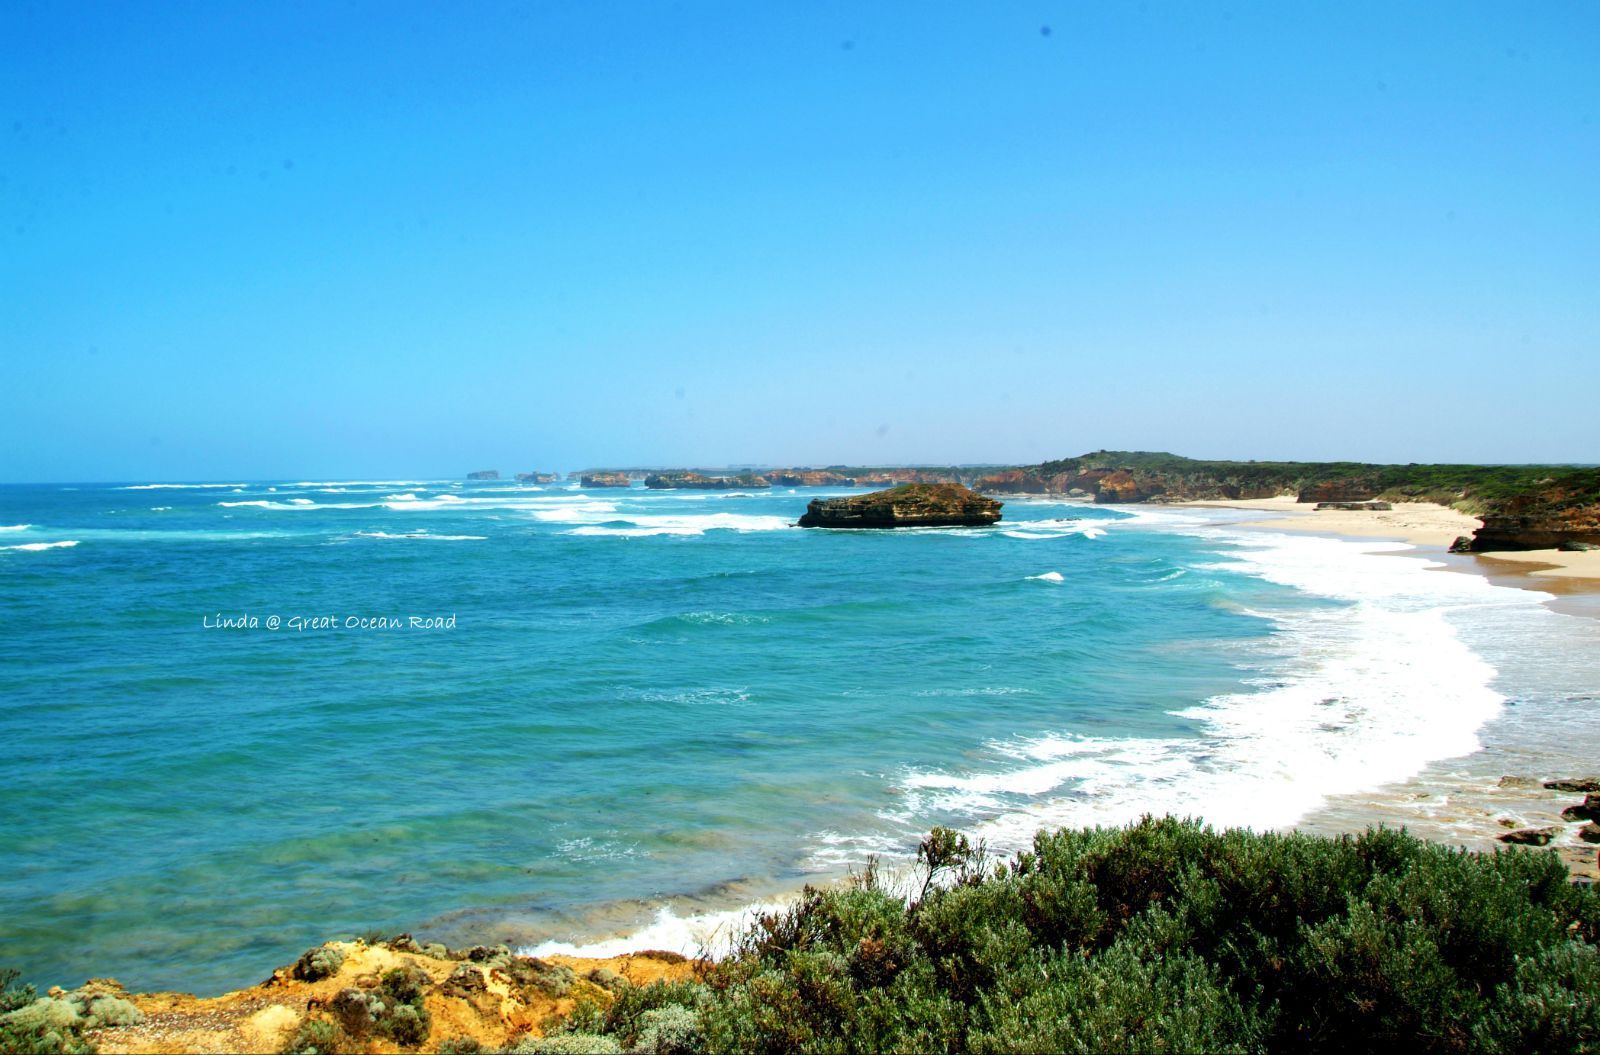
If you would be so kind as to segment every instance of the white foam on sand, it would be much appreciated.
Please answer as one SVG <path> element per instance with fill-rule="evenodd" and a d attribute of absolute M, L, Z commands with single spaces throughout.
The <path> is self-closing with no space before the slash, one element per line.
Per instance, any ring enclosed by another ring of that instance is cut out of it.
<path fill-rule="evenodd" d="M 1477 576 L 1437 574 L 1434 561 L 1390 555 L 1411 548 L 1404 544 L 1241 532 L 1168 522 L 1162 527 L 1213 537 L 1238 548 L 1210 566 L 1283 584 L 1343 604 L 1251 612 L 1274 623 L 1273 648 L 1282 656 L 1251 690 L 1218 695 L 1175 714 L 1196 722 L 1196 737 L 1110 738 L 1060 733 L 988 744 L 990 764 L 978 769 L 911 770 L 898 781 L 902 802 L 884 817 L 905 824 L 932 814 L 967 816 L 972 830 L 1002 851 L 1023 847 L 1040 827 L 1123 824 L 1147 813 L 1202 817 L 1211 824 L 1265 829 L 1289 826 L 1336 794 L 1366 791 L 1416 775 L 1429 763 L 1479 750 L 1478 730 L 1503 709 L 1503 697 L 1490 686 L 1496 671 L 1461 640 L 1452 621 L 1459 616 L 1480 629 L 1486 620 L 1523 618 L 1543 595 L 1497 586 Z"/>

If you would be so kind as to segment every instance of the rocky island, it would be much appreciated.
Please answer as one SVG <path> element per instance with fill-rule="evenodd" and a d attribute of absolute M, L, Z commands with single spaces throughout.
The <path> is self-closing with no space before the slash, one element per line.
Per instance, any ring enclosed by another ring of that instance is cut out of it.
<path fill-rule="evenodd" d="M 1000 521 L 1002 503 L 957 484 L 931 484 L 910 483 L 862 495 L 813 500 L 798 522 L 800 527 L 873 528 L 952 526 L 986 526 Z"/>
<path fill-rule="evenodd" d="M 500 479 L 498 470 L 481 470 L 467 473 L 466 479 L 470 481 L 491 481 Z"/>
<path fill-rule="evenodd" d="M 532 472 L 520 472 L 516 474 L 516 479 L 519 483 L 544 485 L 558 483 L 560 478 L 558 473 Z"/>

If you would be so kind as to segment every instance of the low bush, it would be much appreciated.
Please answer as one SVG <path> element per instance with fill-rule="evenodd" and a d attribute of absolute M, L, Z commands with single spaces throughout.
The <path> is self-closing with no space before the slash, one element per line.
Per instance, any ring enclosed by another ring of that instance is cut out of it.
<path fill-rule="evenodd" d="M 808 889 L 789 910 L 763 917 L 739 939 L 733 954 L 695 981 L 620 988 L 602 1023 L 583 1026 L 628 1051 L 1116 1051 L 1120 1050 L 1335 1051 L 1404 1047 L 1425 1052 L 1600 1051 L 1600 894 L 1572 884 L 1562 863 L 1549 852 L 1515 849 L 1480 855 L 1444 848 L 1384 828 L 1342 838 L 1213 830 L 1194 821 L 1149 818 L 1125 828 L 1039 833 L 1029 851 L 997 863 L 954 833 L 935 830 L 918 854 L 927 880 L 911 900 L 880 885 L 874 872 L 837 889 Z"/>

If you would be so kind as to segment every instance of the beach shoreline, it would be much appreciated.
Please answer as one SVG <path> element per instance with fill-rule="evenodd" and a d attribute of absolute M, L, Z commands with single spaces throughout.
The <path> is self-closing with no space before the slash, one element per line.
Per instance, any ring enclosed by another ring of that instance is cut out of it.
<path fill-rule="evenodd" d="M 1512 830 L 1553 829 L 1556 834 L 1547 848 L 1558 852 L 1574 877 L 1600 881 L 1600 864 L 1594 846 L 1576 839 L 1574 826 L 1561 812 L 1575 801 L 1573 795 L 1544 787 L 1546 781 L 1572 777 L 1566 772 L 1542 772 L 1539 758 L 1528 751 L 1520 758 L 1499 743 L 1458 758 L 1436 761 L 1411 778 L 1362 792 L 1334 795 L 1294 825 L 1295 830 L 1326 835 L 1360 831 L 1371 825 L 1403 826 L 1428 839 L 1481 851 L 1503 846 L 1501 836 Z M 1404 542 L 1415 548 L 1392 553 L 1394 557 L 1430 560 L 1442 571 L 1479 575 L 1495 585 L 1538 592 L 1548 610 L 1600 620 L 1600 552 L 1537 551 L 1478 554 L 1450 554 L 1449 543 L 1479 526 L 1476 518 L 1434 503 L 1396 503 L 1392 510 L 1315 510 L 1286 496 L 1274 499 L 1175 503 L 1182 506 L 1237 510 L 1257 514 L 1228 523 L 1228 527 L 1256 531 L 1293 532 L 1350 541 L 1387 540 Z M 1500 773 L 1484 769 L 1497 759 L 1506 763 Z"/>
<path fill-rule="evenodd" d="M 1557 550 L 1504 551 L 1476 554 L 1450 554 L 1447 549 L 1458 536 L 1469 535 L 1481 525 L 1481 520 L 1447 506 L 1426 502 L 1393 503 L 1392 510 L 1317 509 L 1288 495 L 1267 499 L 1243 500 L 1215 500 L 1172 503 L 1176 507 L 1228 509 L 1277 515 L 1271 518 L 1241 518 L 1235 525 L 1262 530 L 1287 531 L 1352 539 L 1389 539 L 1409 543 L 1431 559 L 1442 559 L 1450 570 L 1477 572 L 1499 584 L 1558 594 L 1600 593 L 1600 551 L 1569 552 Z M 1600 610 L 1586 607 L 1576 614 L 1598 615 Z"/>

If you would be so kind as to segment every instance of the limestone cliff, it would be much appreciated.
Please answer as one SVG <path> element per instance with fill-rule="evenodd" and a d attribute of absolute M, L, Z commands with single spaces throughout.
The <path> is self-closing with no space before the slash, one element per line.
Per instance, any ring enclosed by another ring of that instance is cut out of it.
<path fill-rule="evenodd" d="M 1586 469 L 1543 481 L 1525 492 L 1494 501 L 1481 515 L 1483 526 L 1475 532 L 1467 549 L 1473 552 L 1549 549 L 1587 544 L 1600 544 L 1600 469 Z"/>

